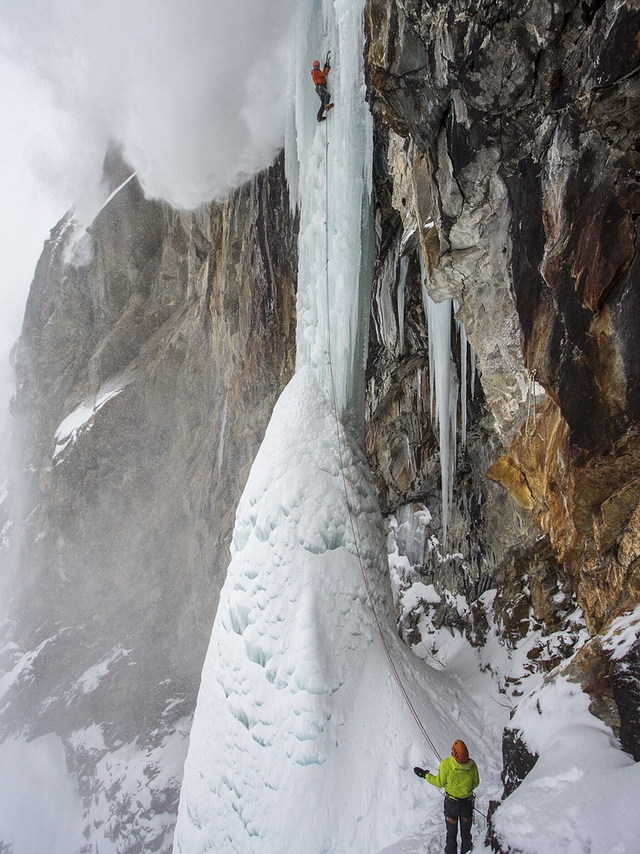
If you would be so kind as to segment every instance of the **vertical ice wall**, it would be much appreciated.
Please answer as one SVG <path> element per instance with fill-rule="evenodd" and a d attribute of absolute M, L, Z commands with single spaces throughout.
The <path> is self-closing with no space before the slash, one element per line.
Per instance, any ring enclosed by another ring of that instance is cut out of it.
<path fill-rule="evenodd" d="M 295 106 L 290 115 L 285 143 L 287 170 L 292 197 L 300 209 L 297 327 L 297 367 L 311 367 L 329 398 L 334 396 L 329 360 L 331 356 L 338 409 L 342 416 L 363 412 L 365 348 L 370 296 L 372 120 L 365 100 L 366 92 L 363 65 L 363 0 L 301 0 L 298 32 L 292 59 L 290 102 Z M 309 74 L 313 58 L 323 63 L 328 49 L 332 55 L 329 88 L 335 106 L 325 122 L 319 126 L 315 118 L 319 103 Z"/>

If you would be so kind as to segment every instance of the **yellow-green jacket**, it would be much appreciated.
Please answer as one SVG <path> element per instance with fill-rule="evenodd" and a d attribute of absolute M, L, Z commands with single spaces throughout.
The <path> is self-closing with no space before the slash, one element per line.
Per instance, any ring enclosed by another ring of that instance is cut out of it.
<path fill-rule="evenodd" d="M 475 763 L 471 758 L 464 764 L 458 763 L 453 756 L 448 756 L 440 763 L 437 775 L 427 773 L 424 778 L 430 783 L 439 788 L 443 788 L 449 796 L 458 799 L 470 797 L 479 783 L 479 773 Z"/>

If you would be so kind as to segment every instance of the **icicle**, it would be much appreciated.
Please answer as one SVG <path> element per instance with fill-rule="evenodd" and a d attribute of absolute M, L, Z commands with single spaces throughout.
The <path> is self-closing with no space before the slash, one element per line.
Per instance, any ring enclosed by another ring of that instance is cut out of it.
<path fill-rule="evenodd" d="M 398 320 L 399 348 L 398 352 L 400 356 L 404 351 L 404 330 L 405 308 L 405 294 L 408 266 L 409 260 L 407 256 L 403 256 L 400 261 L 400 266 L 397 293 L 397 312 Z"/>
<path fill-rule="evenodd" d="M 467 368 L 468 342 L 466 333 L 466 329 L 463 322 L 457 318 L 459 307 L 459 303 L 454 300 L 454 312 L 456 315 L 456 326 L 458 331 L 460 348 L 460 384 L 461 442 L 462 447 L 466 447 L 467 429 Z"/>
<path fill-rule="evenodd" d="M 399 333 L 399 321 L 397 321 L 393 306 L 392 291 L 396 288 L 399 247 L 397 243 L 388 254 L 378 279 L 376 298 L 374 302 L 374 319 L 378 341 L 382 343 L 387 350 L 394 351 Z"/>
<path fill-rule="evenodd" d="M 450 451 L 447 462 L 448 466 L 448 470 L 447 491 L 445 492 L 443 485 L 443 501 L 446 494 L 447 512 L 447 521 L 450 514 L 450 510 L 453 498 L 453 484 L 455 476 L 457 456 L 457 429 L 458 395 L 459 386 L 454 363 L 449 353 L 450 374 L 449 393 L 449 419 L 450 441 Z M 446 541 L 446 527 L 444 527 L 443 546 Z"/>
<path fill-rule="evenodd" d="M 460 388 L 461 410 L 461 441 L 463 448 L 466 444 L 467 434 L 467 367 L 468 345 L 466 330 L 462 322 L 460 328 L 461 369 Z"/>
<path fill-rule="evenodd" d="M 423 307 L 427 322 L 429 341 L 429 359 L 432 414 L 435 411 L 439 441 L 442 489 L 442 514 L 443 544 L 446 540 L 452 487 L 452 473 L 455 462 L 455 414 L 457 393 L 454 368 L 451 357 L 451 339 L 452 301 L 448 298 L 439 303 L 434 302 L 428 293 L 422 265 L 423 274 L 422 285 Z"/>
<path fill-rule="evenodd" d="M 429 385 L 430 417 L 432 422 L 435 422 L 436 414 L 435 372 L 434 368 L 435 362 L 433 347 L 434 336 L 432 335 L 431 324 L 431 316 L 427 307 L 429 297 L 426 288 L 426 273 L 423 255 L 419 251 L 419 260 L 421 275 L 421 291 L 424 313 L 427 323 L 428 350 L 429 356 Z"/>
<path fill-rule="evenodd" d="M 470 377 L 471 399 L 473 401 L 475 397 L 476 371 L 476 354 L 472 347 L 470 347 Z"/>

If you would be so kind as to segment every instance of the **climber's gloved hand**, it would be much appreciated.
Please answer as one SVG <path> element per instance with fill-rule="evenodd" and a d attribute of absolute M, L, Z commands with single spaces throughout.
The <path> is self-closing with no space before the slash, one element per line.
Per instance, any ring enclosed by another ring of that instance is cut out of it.
<path fill-rule="evenodd" d="M 427 772 L 423 769 L 419 767 L 414 767 L 414 772 L 418 777 L 423 778 L 424 778 Z"/>

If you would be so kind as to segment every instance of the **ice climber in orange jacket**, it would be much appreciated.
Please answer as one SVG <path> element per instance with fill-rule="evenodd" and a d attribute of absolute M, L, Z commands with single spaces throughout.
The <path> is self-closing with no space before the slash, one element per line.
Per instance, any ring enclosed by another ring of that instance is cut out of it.
<path fill-rule="evenodd" d="M 320 63 L 317 59 L 313 62 L 313 66 L 310 72 L 315 86 L 316 92 L 320 98 L 321 104 L 317 114 L 317 121 L 322 123 L 327 117 L 323 114 L 334 106 L 330 101 L 330 94 L 327 89 L 327 79 L 330 69 L 328 57 L 323 69 L 320 68 Z"/>

